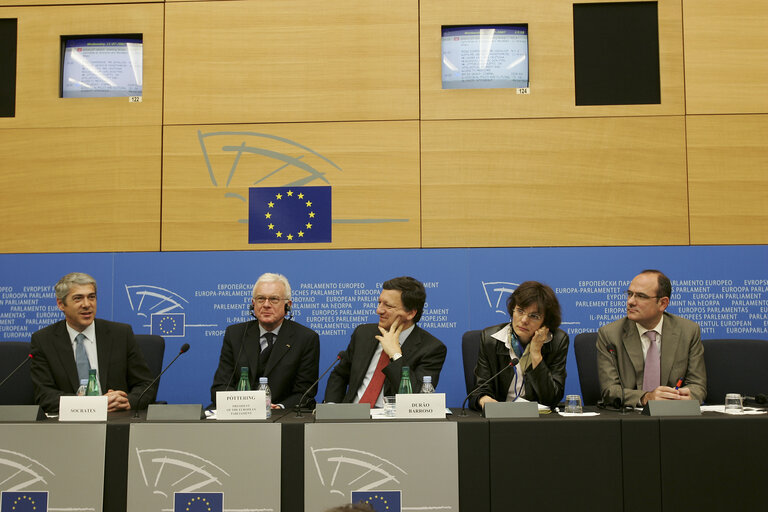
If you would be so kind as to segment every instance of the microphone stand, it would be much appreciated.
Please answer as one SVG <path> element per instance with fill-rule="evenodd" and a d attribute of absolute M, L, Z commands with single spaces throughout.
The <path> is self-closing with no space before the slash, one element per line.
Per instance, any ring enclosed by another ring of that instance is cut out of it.
<path fill-rule="evenodd" d="M 179 353 L 177 355 L 161 372 L 142 392 L 139 396 L 136 402 L 136 410 L 134 414 L 133 419 L 139 419 L 139 405 L 143 396 L 158 382 L 160 378 L 174 363 L 182 354 L 189 350 L 190 347 L 188 343 L 185 343 L 181 348 Z"/>
<path fill-rule="evenodd" d="M 298 402 L 295 407 L 295 417 L 299 418 L 303 417 L 301 410 L 301 407 L 307 395 L 311 389 L 315 387 L 324 376 L 340 361 L 344 354 L 344 351 L 340 351 L 337 357 L 332 363 L 314 383 L 307 389 Z"/>
<path fill-rule="evenodd" d="M 466 404 L 469 398 L 480 389 L 484 385 L 498 377 L 502 373 L 509 368 L 513 367 L 518 364 L 519 360 L 518 358 L 513 358 L 508 365 L 507 365 L 483 383 L 479 385 L 468 394 L 463 401 L 460 416 L 462 417 L 466 417 L 467 413 L 465 409 Z"/>

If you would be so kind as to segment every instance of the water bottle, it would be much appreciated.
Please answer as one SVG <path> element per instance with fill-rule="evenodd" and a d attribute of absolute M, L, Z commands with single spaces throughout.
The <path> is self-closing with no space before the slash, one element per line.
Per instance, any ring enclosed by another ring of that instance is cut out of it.
<path fill-rule="evenodd" d="M 249 379 L 249 367 L 241 367 L 240 379 L 237 386 L 236 391 L 250 391 L 251 389 Z"/>
<path fill-rule="evenodd" d="M 401 372 L 401 378 L 398 390 L 398 394 L 412 394 L 412 386 L 410 378 L 410 371 L 408 366 L 403 366 Z"/>
<path fill-rule="evenodd" d="M 88 379 L 81 379 L 80 381 L 80 385 L 76 393 L 76 396 L 86 396 L 87 391 Z"/>
<path fill-rule="evenodd" d="M 257 390 L 260 391 L 265 391 L 266 401 L 266 418 L 271 418 L 271 391 L 268 384 L 268 377 L 259 377 L 259 384 Z"/>
<path fill-rule="evenodd" d="M 432 380 L 431 376 L 427 375 L 426 375 L 424 376 L 423 377 L 423 381 L 420 393 L 424 394 L 425 393 L 434 393 L 435 389 L 433 385 L 432 384 Z"/>
<path fill-rule="evenodd" d="M 96 376 L 96 369 L 89 369 L 89 376 L 86 391 L 86 396 L 98 396 L 100 395 L 98 382 Z"/>

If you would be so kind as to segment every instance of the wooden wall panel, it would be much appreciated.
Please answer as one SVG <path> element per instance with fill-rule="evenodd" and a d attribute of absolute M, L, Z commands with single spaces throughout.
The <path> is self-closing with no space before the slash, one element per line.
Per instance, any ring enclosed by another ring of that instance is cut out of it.
<path fill-rule="evenodd" d="M 3 227 L 0 243 L 0 252 L 15 253 L 138 251 L 155 251 L 160 249 L 160 127 L 117 127 L 105 128 L 0 130 L 0 161 L 2 165 L 3 185 L 0 189 L 0 223 Z"/>
<path fill-rule="evenodd" d="M 163 250 L 228 250 L 251 249 L 420 247 L 419 134 L 417 121 L 399 122 L 311 123 L 210 126 L 178 126 L 165 128 L 163 176 Z M 327 182 L 317 176 L 307 180 L 306 186 L 332 186 L 332 243 L 302 244 L 270 244 L 248 245 L 248 186 L 288 186 L 308 178 L 311 172 L 321 175 Z M 310 170 L 300 170 L 298 163 L 310 166 Z"/>
<path fill-rule="evenodd" d="M 163 4 L 137 4 L 133 5 L 112 5 L 16 7 L 0 8 L 0 18 L 18 18 L 18 46 L 16 116 L 12 118 L 0 118 L 0 128 L 33 128 L 160 125 L 162 118 Z M 60 50 L 60 35 L 108 34 L 112 33 L 142 33 L 144 37 L 143 60 L 143 103 L 129 103 L 128 98 L 59 98 L 61 57 Z"/>
<path fill-rule="evenodd" d="M 110 4 L 149 3 L 154 3 L 152 2 L 162 3 L 164 0 L 0 0 L 0 7 L 9 6 L 35 6 L 58 5 L 89 5 Z"/>
<path fill-rule="evenodd" d="M 684 0 L 685 62 L 686 100 L 688 114 L 746 113 L 768 113 L 768 2 L 760 0 L 735 0 L 727 2 L 712 0 Z"/>
<path fill-rule="evenodd" d="M 165 122 L 171 124 L 247 123 L 339 120 L 390 120 L 418 118 L 418 0 L 395 0 L 384 2 L 361 2 L 354 0 L 332 0 L 320 4 L 311 0 L 264 0 L 260 1 L 184 2 L 167 4 Z"/>
<path fill-rule="evenodd" d="M 452 121 L 422 122 L 422 189 L 423 247 L 444 247 L 652 245 L 684 245 L 689 243 L 683 116 L 660 117 L 522 120 Z"/>
<path fill-rule="evenodd" d="M 689 116 L 687 123 L 690 196 L 691 238 L 692 244 L 768 244 L 768 146 L 765 139 L 768 132 L 768 115 L 749 115 L 719 116 Z"/>
<path fill-rule="evenodd" d="M 662 0 L 658 1 L 661 89 L 661 105 L 576 106 L 574 87 L 573 26 L 573 0 L 523 0 L 512 2 L 505 0 L 492 0 L 481 2 L 468 2 L 464 0 L 421 0 L 420 58 L 422 119 L 454 119 L 653 115 L 684 114 L 682 24 L 681 0 Z M 519 95 L 512 89 L 443 90 L 441 79 L 441 27 L 445 25 L 486 24 L 504 24 L 527 23 L 529 27 L 530 95 Z"/>

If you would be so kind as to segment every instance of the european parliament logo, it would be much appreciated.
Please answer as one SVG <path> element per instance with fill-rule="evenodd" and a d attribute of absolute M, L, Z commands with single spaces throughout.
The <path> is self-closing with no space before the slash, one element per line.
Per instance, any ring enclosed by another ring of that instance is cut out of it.
<path fill-rule="evenodd" d="M 362 502 L 369 505 L 377 512 L 401 512 L 401 491 L 352 491 L 352 503 L 358 503 Z"/>
<path fill-rule="evenodd" d="M 174 493 L 174 507 L 173 512 L 223 512 L 223 493 Z"/>
<path fill-rule="evenodd" d="M 253 187 L 249 189 L 249 243 L 312 243 L 331 242 L 331 214 L 331 187 Z"/>
<path fill-rule="evenodd" d="M 21 512 L 48 512 L 48 491 L 44 492 L 2 492 L 2 496 L 0 500 L 0 510 L 4 512 L 6 511 Z"/>
<path fill-rule="evenodd" d="M 166 337 L 183 337 L 185 334 L 185 313 L 156 313 L 151 315 L 151 334 L 160 335 Z"/>

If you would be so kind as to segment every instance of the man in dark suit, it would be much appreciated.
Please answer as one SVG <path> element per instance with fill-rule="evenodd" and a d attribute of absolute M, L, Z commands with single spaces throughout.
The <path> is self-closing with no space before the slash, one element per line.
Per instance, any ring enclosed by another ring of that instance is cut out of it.
<path fill-rule="evenodd" d="M 376 311 L 380 318 L 378 324 L 362 324 L 353 331 L 350 343 L 341 360 L 329 377 L 325 395 L 325 402 L 367 403 L 377 407 L 383 407 L 383 396 L 393 395 L 397 392 L 403 366 L 409 366 L 413 392 L 419 392 L 424 376 L 431 376 L 433 385 L 437 384 L 447 351 L 443 343 L 416 324 L 421 317 L 426 299 L 426 293 L 422 283 L 411 277 L 398 277 L 384 283 Z"/>
<path fill-rule="evenodd" d="M 316 332 L 285 317 L 290 311 L 292 305 L 290 284 L 284 276 L 279 274 L 266 273 L 258 278 L 253 290 L 252 311 L 257 320 L 228 326 L 225 332 L 219 363 L 211 388 L 211 398 L 214 405 L 217 391 L 232 391 L 236 389 L 242 367 L 248 367 L 251 388 L 255 390 L 260 377 L 267 377 L 271 392 L 272 408 L 290 408 L 295 406 L 304 394 L 317 379 L 319 362 L 319 337 Z M 305 399 L 305 406 L 314 402 L 314 392 Z"/>
<path fill-rule="evenodd" d="M 145 407 L 154 400 L 154 391 L 147 392 L 138 404 L 139 397 L 152 380 L 152 376 L 142 355 L 129 325 L 95 318 L 97 303 L 96 282 L 91 276 L 81 273 L 71 273 L 61 278 L 55 286 L 57 305 L 64 314 L 66 319 L 35 332 L 31 338 L 31 352 L 33 356 L 30 369 L 36 401 L 48 413 L 58 413 L 60 395 L 75 395 L 82 379 L 87 378 L 89 369 L 96 369 L 100 389 L 108 398 L 108 412 Z"/>
<path fill-rule="evenodd" d="M 621 404 L 623 383 L 624 405 L 643 406 L 650 400 L 694 400 L 703 401 L 706 395 L 706 373 L 699 325 L 691 321 L 665 312 L 669 304 L 672 290 L 670 280 L 659 270 L 645 270 L 633 279 L 627 292 L 627 317 L 599 328 L 597 344 L 598 373 L 603 401 L 612 404 Z M 679 380 L 683 380 L 681 386 L 677 386 Z"/>

